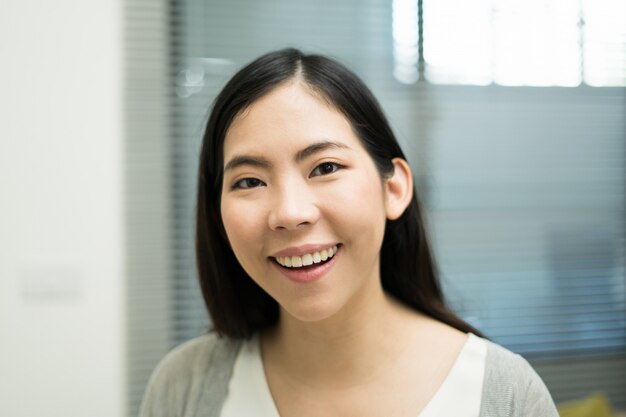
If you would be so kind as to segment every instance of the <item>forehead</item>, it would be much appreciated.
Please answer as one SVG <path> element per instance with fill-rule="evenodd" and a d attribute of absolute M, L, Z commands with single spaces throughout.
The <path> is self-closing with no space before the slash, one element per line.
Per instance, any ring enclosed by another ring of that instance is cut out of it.
<path fill-rule="evenodd" d="M 349 122 L 344 115 L 312 92 L 298 81 L 294 81 L 278 87 L 256 101 L 238 116 L 234 120 L 226 134 L 224 145 L 224 156 L 226 160 L 231 154 L 253 151 L 262 152 L 272 148 L 279 147 L 283 150 L 296 150 L 305 146 L 313 141 L 325 140 L 346 141 L 346 145 L 354 145 L 354 141 L 359 142 L 353 132 Z"/>

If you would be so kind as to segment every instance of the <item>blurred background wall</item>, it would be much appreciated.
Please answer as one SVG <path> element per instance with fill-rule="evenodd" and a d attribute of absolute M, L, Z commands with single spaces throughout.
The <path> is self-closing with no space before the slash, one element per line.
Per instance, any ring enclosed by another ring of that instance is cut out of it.
<path fill-rule="evenodd" d="M 625 272 L 626 144 L 626 11 L 621 1 L 415 1 L 393 0 L 291 1 L 213 0 L 75 2 L 5 1 L 0 2 L 0 191 L 0 415 L 135 416 L 147 378 L 158 360 L 175 345 L 201 333 L 210 327 L 195 280 L 193 233 L 195 179 L 200 139 L 212 99 L 235 69 L 264 52 L 290 45 L 336 57 L 361 76 L 379 98 L 414 168 L 447 294 L 453 308 L 496 341 L 530 359 L 560 404 L 602 391 L 617 408 L 626 409 L 626 276 Z"/>
<path fill-rule="evenodd" d="M 12 1 L 0 0 L 0 416 L 126 416 L 126 352 L 125 261 L 126 255 L 124 195 L 123 46 L 123 1 Z"/>

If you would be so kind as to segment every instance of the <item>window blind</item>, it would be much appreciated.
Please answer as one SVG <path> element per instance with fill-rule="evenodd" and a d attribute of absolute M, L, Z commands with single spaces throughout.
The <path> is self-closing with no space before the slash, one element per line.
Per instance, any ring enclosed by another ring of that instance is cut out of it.
<path fill-rule="evenodd" d="M 171 191 L 170 137 L 171 109 L 169 96 L 171 89 L 169 46 L 169 7 L 167 3 L 148 0 L 129 0 L 124 3 L 123 17 L 124 37 L 124 96 L 122 106 L 124 121 L 124 188 L 126 305 L 126 384 L 128 416 L 137 417 L 142 396 L 149 377 L 156 364 L 175 343 L 173 339 L 172 278 L 176 258 L 171 250 L 173 220 L 171 205 L 176 197 Z"/>

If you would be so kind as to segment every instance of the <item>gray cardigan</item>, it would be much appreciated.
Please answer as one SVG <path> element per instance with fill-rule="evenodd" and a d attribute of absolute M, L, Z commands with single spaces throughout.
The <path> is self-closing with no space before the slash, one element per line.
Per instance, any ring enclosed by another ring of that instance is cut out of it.
<path fill-rule="evenodd" d="M 157 367 L 151 377 L 144 396 L 140 414 L 141 417 L 219 417 L 222 405 L 226 396 L 235 361 L 241 345 L 240 341 L 217 337 L 216 333 L 210 333 L 180 345 L 168 354 Z M 525 359 L 487 340 L 488 347 L 481 405 L 480 417 L 558 417 L 558 413 L 551 397 L 543 382 Z"/>

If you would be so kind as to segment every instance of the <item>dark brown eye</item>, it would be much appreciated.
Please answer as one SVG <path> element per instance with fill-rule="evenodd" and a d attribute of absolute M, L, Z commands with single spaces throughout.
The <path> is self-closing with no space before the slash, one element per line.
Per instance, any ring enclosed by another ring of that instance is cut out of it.
<path fill-rule="evenodd" d="M 262 181 L 256 178 L 244 178 L 240 180 L 239 180 L 233 184 L 232 189 L 248 189 L 258 187 L 264 184 L 263 183 Z"/>
<path fill-rule="evenodd" d="M 344 167 L 336 163 L 328 162 L 324 162 L 316 167 L 312 172 L 310 175 L 310 177 L 320 176 L 327 175 L 331 174 Z"/>

